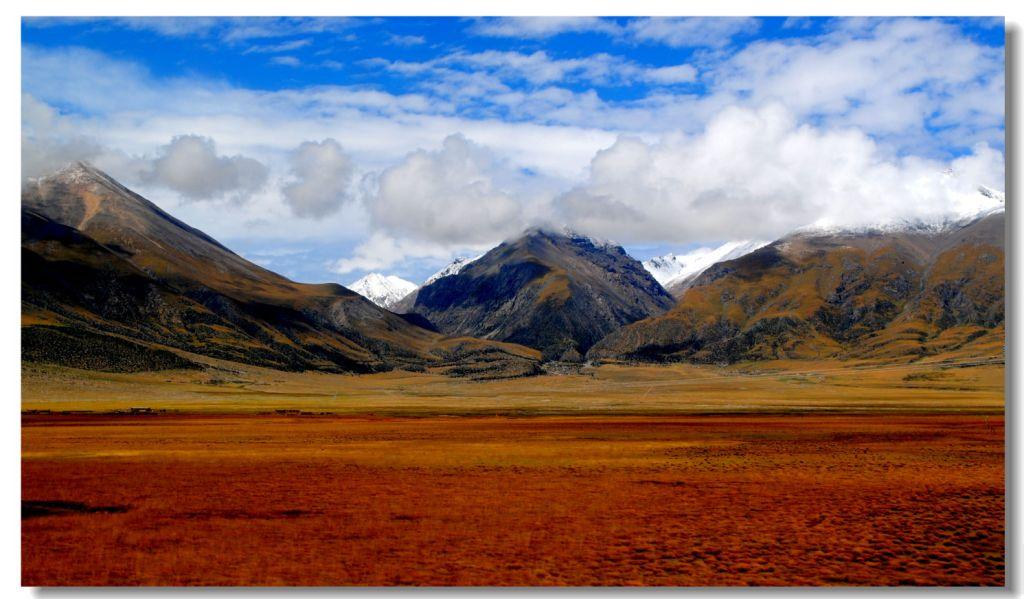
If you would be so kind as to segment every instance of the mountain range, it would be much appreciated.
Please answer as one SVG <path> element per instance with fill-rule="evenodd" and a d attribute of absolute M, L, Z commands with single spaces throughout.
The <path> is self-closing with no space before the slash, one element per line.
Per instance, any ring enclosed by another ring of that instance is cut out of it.
<path fill-rule="evenodd" d="M 1004 339 L 1004 217 L 998 192 L 984 189 L 977 214 L 934 222 L 901 222 L 857 229 L 805 228 L 770 243 L 743 240 L 638 262 L 620 246 L 567 231 L 534 227 L 475 258 L 459 258 L 420 285 L 374 272 L 350 285 L 297 283 L 250 262 L 90 166 L 80 162 L 22 187 L 22 359 L 104 371 L 203 367 L 219 359 L 287 370 L 368 373 L 400 368 L 482 378 L 537 374 L 543 361 L 688 361 L 714 363 L 778 359 L 916 359 L 927 356 L 1002 356 Z"/>
<path fill-rule="evenodd" d="M 1001 354 L 1004 337 L 1004 213 L 996 211 L 941 226 L 895 228 L 855 231 L 805 231 L 790 235 L 737 259 L 717 263 L 696 278 L 670 312 L 623 327 L 602 339 L 590 352 L 589 358 L 658 361 L 730 362 L 784 358 L 909 358 L 954 352 L 981 355 Z"/>
<path fill-rule="evenodd" d="M 525 347 L 491 341 L 440 335 L 379 307 L 338 284 L 299 284 L 243 259 L 207 235 L 183 223 L 89 165 L 77 163 L 52 176 L 24 185 L 22 196 L 22 359 L 109 370 L 144 370 L 162 366 L 196 363 L 199 356 L 281 369 L 338 372 L 373 372 L 395 368 L 426 369 L 473 376 L 511 376 L 536 373 L 539 352 Z"/>

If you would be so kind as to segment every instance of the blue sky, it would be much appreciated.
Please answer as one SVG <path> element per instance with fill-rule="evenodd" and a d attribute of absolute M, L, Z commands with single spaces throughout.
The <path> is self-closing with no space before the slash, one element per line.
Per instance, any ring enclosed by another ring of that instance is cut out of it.
<path fill-rule="evenodd" d="M 85 19 L 25 19 L 22 24 L 24 176 L 41 176 L 69 160 L 88 159 L 173 213 L 255 260 L 298 280 L 348 282 L 372 270 L 420 281 L 455 255 L 475 254 L 533 224 L 561 225 L 622 243 L 638 258 L 741 238 L 769 239 L 810 223 L 843 224 L 963 211 L 978 184 L 1002 189 L 1003 115 L 1003 28 L 1002 19 L 464 19 L 460 18 L 252 19 L 177 18 Z"/>

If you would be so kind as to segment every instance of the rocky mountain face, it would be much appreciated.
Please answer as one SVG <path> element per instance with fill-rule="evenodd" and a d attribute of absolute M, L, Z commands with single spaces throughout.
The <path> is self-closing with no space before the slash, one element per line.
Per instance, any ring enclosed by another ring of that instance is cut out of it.
<path fill-rule="evenodd" d="M 441 278 L 457 274 L 467 266 L 482 256 L 479 255 L 475 257 L 457 257 L 444 267 L 429 277 L 423 284 L 423 286 L 429 285 Z"/>
<path fill-rule="evenodd" d="M 393 275 L 383 275 L 379 273 L 370 273 L 348 285 L 349 289 L 361 295 L 379 306 L 391 310 L 396 303 L 419 287 L 414 283 Z"/>
<path fill-rule="evenodd" d="M 338 284 L 298 284 L 243 259 L 203 233 L 185 224 L 92 167 L 79 163 L 55 175 L 26 185 L 22 195 L 22 282 L 23 358 L 88 368 L 135 370 L 180 366 L 194 362 L 187 353 L 281 369 L 341 372 L 371 372 L 395 368 L 428 369 L 475 376 L 502 376 L 534 373 L 537 367 L 538 352 L 523 347 L 473 339 L 453 339 L 425 329 L 383 309 Z"/>
<path fill-rule="evenodd" d="M 424 317 L 441 331 L 450 335 L 463 335 L 516 343 L 541 350 L 545 360 L 578 360 L 601 338 L 625 324 L 664 312 L 673 305 L 673 299 L 643 267 L 620 247 L 596 242 L 586 237 L 532 228 L 520 238 L 503 243 L 467 265 L 454 275 L 445 276 L 419 289 L 409 310 Z"/>
<path fill-rule="evenodd" d="M 606 336 L 589 351 L 590 358 L 659 361 L 727 362 L 781 358 L 905 358 L 947 353 L 951 355 L 1002 355 L 1004 332 L 1004 214 L 999 210 L 965 222 L 947 223 L 940 227 L 909 227 L 870 231 L 808 231 L 787 237 L 737 259 L 716 264 L 698 276 L 671 311 L 627 326 Z"/>
<path fill-rule="evenodd" d="M 390 309 L 395 312 L 401 314 L 407 314 L 412 313 L 414 307 L 418 296 L 419 289 L 433 283 L 439 279 L 457 274 L 468 265 L 481 257 L 480 255 L 475 257 L 458 257 L 428 278 L 422 285 L 417 287 L 393 304 Z"/>

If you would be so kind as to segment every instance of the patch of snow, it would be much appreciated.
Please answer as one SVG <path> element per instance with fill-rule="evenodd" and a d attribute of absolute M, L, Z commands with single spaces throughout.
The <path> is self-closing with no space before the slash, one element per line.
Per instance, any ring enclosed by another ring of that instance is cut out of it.
<path fill-rule="evenodd" d="M 770 243 L 769 241 L 755 240 L 739 240 L 728 242 L 716 247 L 702 247 L 684 254 L 670 254 L 645 260 L 642 264 L 663 287 L 668 288 L 674 284 L 698 275 L 717 263 L 738 258 L 754 251 Z"/>
<path fill-rule="evenodd" d="M 467 266 L 482 257 L 482 254 L 475 257 L 457 257 L 450 263 L 427 279 L 422 286 L 427 286 L 441 278 L 457 274 Z"/>
<path fill-rule="evenodd" d="M 611 240 L 584 234 L 574 230 L 567 226 L 563 226 L 560 232 L 567 237 L 574 240 L 578 240 L 587 241 L 595 247 L 601 249 L 615 249 L 619 247 L 619 245 Z"/>

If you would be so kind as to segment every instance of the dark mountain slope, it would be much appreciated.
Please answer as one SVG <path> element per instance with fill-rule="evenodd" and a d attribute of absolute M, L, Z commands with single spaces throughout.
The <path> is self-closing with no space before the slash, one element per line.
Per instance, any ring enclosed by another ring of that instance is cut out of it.
<path fill-rule="evenodd" d="M 1001 212 L 939 232 L 915 230 L 884 233 L 790 236 L 741 258 L 717 264 L 702 274 L 669 313 L 629 325 L 601 340 L 590 352 L 590 358 L 722 362 L 782 358 L 847 357 L 916 357 L 956 350 L 985 337 L 984 353 L 1001 353 L 1000 344 L 990 342 L 1003 337 L 1003 240 L 1004 218 Z"/>
<path fill-rule="evenodd" d="M 309 285 L 296 283 L 246 261 L 201 232 L 182 223 L 93 168 L 81 164 L 25 188 L 22 207 L 23 320 L 29 327 L 54 325 L 117 337 L 122 342 L 164 346 L 228 360 L 292 370 L 310 369 L 341 372 L 370 372 L 399 367 L 459 368 L 459 372 L 498 376 L 530 373 L 536 369 L 536 353 L 513 345 L 445 337 L 380 308 L 338 284 Z M 56 339 L 52 334 L 29 331 L 28 338 Z M 38 346 L 27 357 L 45 354 Z M 78 335 L 75 339 L 94 339 L 88 335 Z"/>
<path fill-rule="evenodd" d="M 415 297 L 412 311 L 425 317 L 441 331 L 453 335 L 466 335 L 516 343 L 540 349 L 545 359 L 577 360 L 598 340 L 624 324 L 664 312 L 674 301 L 638 262 L 628 256 L 621 247 L 595 243 L 588 238 L 532 228 L 518 239 L 501 244 L 454 275 L 442 278 L 420 289 Z"/>

